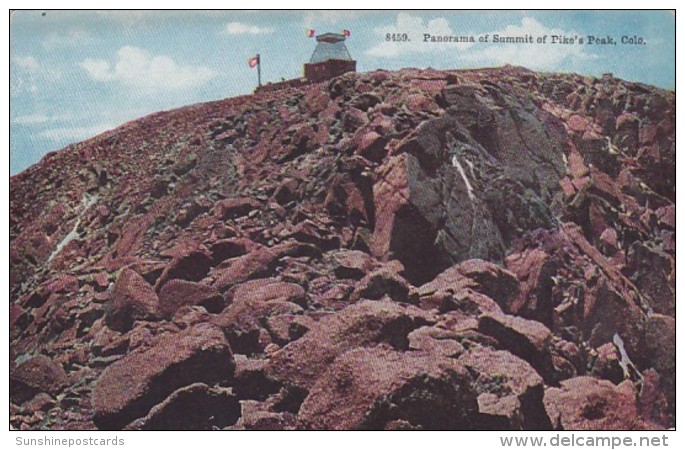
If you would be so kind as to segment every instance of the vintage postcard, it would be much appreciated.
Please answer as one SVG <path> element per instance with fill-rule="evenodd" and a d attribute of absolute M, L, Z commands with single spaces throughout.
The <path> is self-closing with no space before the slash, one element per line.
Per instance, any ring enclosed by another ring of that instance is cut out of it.
<path fill-rule="evenodd" d="M 73 11 L 23 10 L 10 13 L 10 429 L 21 430 L 667 430 L 675 425 L 675 11 Z M 39 436 L 26 434 L 17 445 L 28 445 Z"/>

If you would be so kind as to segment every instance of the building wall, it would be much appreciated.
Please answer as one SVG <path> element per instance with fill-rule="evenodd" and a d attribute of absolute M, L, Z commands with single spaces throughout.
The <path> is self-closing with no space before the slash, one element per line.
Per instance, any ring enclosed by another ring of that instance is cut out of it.
<path fill-rule="evenodd" d="M 356 72 L 356 61 L 350 60 L 329 60 L 324 62 L 312 64 L 305 64 L 304 67 L 305 77 L 308 81 L 313 83 L 323 81 L 343 74 L 349 72 Z"/>
<path fill-rule="evenodd" d="M 281 82 L 269 83 L 256 88 L 254 92 L 265 92 L 278 90 L 290 88 L 299 87 L 310 83 L 310 81 L 304 78 L 299 78 L 295 79 L 286 80 Z"/>

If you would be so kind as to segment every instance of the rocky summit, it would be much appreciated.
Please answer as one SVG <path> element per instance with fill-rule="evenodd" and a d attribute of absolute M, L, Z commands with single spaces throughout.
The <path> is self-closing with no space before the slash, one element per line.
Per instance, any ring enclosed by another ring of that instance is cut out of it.
<path fill-rule="evenodd" d="M 39 163 L 10 179 L 10 426 L 16 429 L 227 429 L 231 430 L 352 429 L 418 430 L 437 429 L 659 429 L 675 426 L 675 93 L 615 78 L 543 73 L 507 66 L 491 69 L 445 71 L 412 69 L 346 74 L 324 82 L 268 91 L 153 114 L 45 156 Z"/>

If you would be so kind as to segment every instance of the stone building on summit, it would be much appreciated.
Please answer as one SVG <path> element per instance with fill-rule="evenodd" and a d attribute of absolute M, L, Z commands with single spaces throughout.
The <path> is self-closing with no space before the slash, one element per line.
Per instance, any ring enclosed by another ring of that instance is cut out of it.
<path fill-rule="evenodd" d="M 302 86 L 308 84 L 322 82 L 333 78 L 348 72 L 356 72 L 356 61 L 353 60 L 345 44 L 346 34 L 326 33 L 316 36 L 317 45 L 311 57 L 309 62 L 304 64 L 304 77 L 282 81 L 274 83 L 269 83 L 259 86 L 255 90 L 256 93 L 260 92 L 275 91 Z"/>
<path fill-rule="evenodd" d="M 352 59 L 348 50 L 344 42 L 346 38 L 345 34 L 329 33 L 325 33 L 316 37 L 317 45 L 309 62 L 304 65 L 304 74 L 306 79 L 310 82 L 318 82 L 338 76 L 348 72 L 356 72 L 356 61 Z"/>

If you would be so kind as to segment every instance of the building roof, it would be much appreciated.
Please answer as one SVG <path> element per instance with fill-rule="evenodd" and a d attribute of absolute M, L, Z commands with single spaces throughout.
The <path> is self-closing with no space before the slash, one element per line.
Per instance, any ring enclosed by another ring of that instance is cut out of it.
<path fill-rule="evenodd" d="M 342 34 L 334 33 L 325 33 L 320 35 L 316 36 L 316 40 L 319 42 L 328 42 L 332 43 L 346 40 L 346 36 Z"/>

